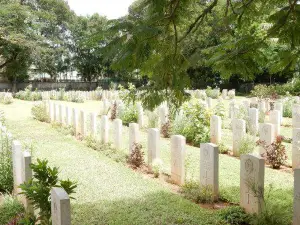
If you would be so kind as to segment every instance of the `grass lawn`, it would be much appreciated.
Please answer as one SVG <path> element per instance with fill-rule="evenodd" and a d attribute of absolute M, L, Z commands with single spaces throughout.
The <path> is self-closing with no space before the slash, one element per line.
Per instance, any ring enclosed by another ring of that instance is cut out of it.
<path fill-rule="evenodd" d="M 35 158 L 45 158 L 49 160 L 50 165 L 60 167 L 60 174 L 61 178 L 69 178 L 78 182 L 77 193 L 73 196 L 77 199 L 72 201 L 72 224 L 84 225 L 101 224 L 215 224 L 215 219 L 216 215 L 210 210 L 201 208 L 197 205 L 173 193 L 167 188 L 163 186 L 155 180 L 149 179 L 135 172 L 121 164 L 117 163 L 98 152 L 86 147 L 83 142 L 77 141 L 71 136 L 65 136 L 60 133 L 50 125 L 33 120 L 30 115 L 31 102 L 20 101 L 16 100 L 13 104 L 8 106 L 0 105 L 4 111 L 7 119 L 7 127 L 15 138 L 19 139 L 23 144 L 32 141 L 36 144 L 36 149 L 33 154 Z"/>
<path fill-rule="evenodd" d="M 123 165 L 115 162 L 99 153 L 86 147 L 82 142 L 77 141 L 72 137 L 63 135 L 49 125 L 35 121 L 30 116 L 30 108 L 33 103 L 16 100 L 13 104 L 4 107 L 7 119 L 8 128 L 14 136 L 23 141 L 32 140 L 36 142 L 37 149 L 33 156 L 48 159 L 51 165 L 59 166 L 61 170 L 61 177 L 68 178 L 79 181 L 77 197 L 72 203 L 74 224 L 204 224 L 214 224 L 216 213 L 203 209 L 192 203 L 174 194 L 153 179 L 148 179 L 134 172 Z M 265 181 L 265 189 L 268 194 L 267 204 L 281 209 L 287 217 L 287 225 L 292 218 L 293 174 L 287 173 L 266 168 Z M 240 160 L 226 155 L 220 155 L 220 173 L 219 178 L 221 198 L 235 203 L 239 203 L 239 184 Z M 199 147 L 187 146 L 187 166 L 186 170 L 188 179 L 199 180 L 199 166 L 200 158 Z M 170 139 L 161 138 L 161 157 L 164 162 L 164 171 L 170 173 Z M 68 105 L 90 112 L 100 112 L 101 106 L 100 101 L 89 101 L 85 103 L 77 103 L 63 102 L 64 105 Z M 128 153 L 128 127 L 123 128 L 123 151 Z M 228 146 L 232 146 L 232 132 L 228 129 L 223 130 L 225 142 Z M 146 152 L 147 135 L 146 129 L 141 132 L 141 142 Z M 282 132 L 286 137 L 291 137 L 291 128 L 282 128 Z M 288 144 L 288 155 L 291 156 L 290 144 Z M 241 102 L 244 98 L 238 97 L 237 101 Z M 226 101 L 226 113 L 228 110 L 228 101 Z M 214 99 L 213 104 L 217 104 Z"/>

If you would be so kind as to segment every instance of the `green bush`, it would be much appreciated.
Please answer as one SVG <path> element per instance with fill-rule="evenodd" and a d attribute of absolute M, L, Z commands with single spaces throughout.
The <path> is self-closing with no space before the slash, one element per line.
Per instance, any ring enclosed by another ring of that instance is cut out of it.
<path fill-rule="evenodd" d="M 2 204 L 0 204 L 0 224 L 3 225 L 8 224 L 18 215 L 19 215 L 24 212 L 24 208 L 22 204 L 17 200 L 17 198 L 10 195 L 4 195 Z"/>
<path fill-rule="evenodd" d="M 36 104 L 32 107 L 31 111 L 32 115 L 33 115 L 34 119 L 38 120 L 42 122 L 49 122 L 50 120 L 50 118 L 48 114 L 46 104 L 43 102 L 41 102 Z"/>
<path fill-rule="evenodd" d="M 52 168 L 48 166 L 48 160 L 43 160 L 37 159 L 37 164 L 30 164 L 30 166 L 33 171 L 33 178 L 27 182 L 20 185 L 22 192 L 26 197 L 26 198 L 30 200 L 32 204 L 35 209 L 39 209 L 38 213 L 41 224 L 50 224 L 51 212 L 51 196 L 50 192 L 53 187 L 58 187 L 62 188 L 70 195 L 74 193 L 77 186 L 75 183 L 69 180 L 58 180 L 58 168 L 54 167 Z"/>
<path fill-rule="evenodd" d="M 171 134 L 179 134 L 184 136 L 188 142 L 198 146 L 201 143 L 205 143 L 209 141 L 210 121 L 211 112 L 206 109 L 197 99 L 191 99 L 190 101 L 183 104 L 182 109 L 183 110 L 181 114 L 176 116 L 174 120 L 171 125 Z"/>
<path fill-rule="evenodd" d="M 216 106 L 214 107 L 213 112 L 214 110 L 214 115 L 220 116 L 222 120 L 224 120 L 226 116 L 225 106 L 223 101 L 221 100 L 219 101 L 218 101 Z"/>
<path fill-rule="evenodd" d="M 131 123 L 137 123 L 138 119 L 138 115 L 137 108 L 135 104 L 130 104 L 130 103 L 124 107 L 124 111 L 123 109 L 121 116 L 120 114 L 120 119 L 121 119 L 124 125 L 128 126 L 130 122 Z"/>
<path fill-rule="evenodd" d="M 206 90 L 205 90 L 207 97 L 212 97 L 210 98 L 216 99 L 218 98 L 220 94 L 220 90 L 216 88 L 214 89 L 213 89 L 209 86 L 208 85 Z"/>
<path fill-rule="evenodd" d="M 213 193 L 211 188 L 209 187 L 201 187 L 199 183 L 194 181 L 188 181 L 190 182 L 186 182 L 182 187 L 180 191 L 183 196 L 187 199 L 197 203 L 213 203 Z"/>
<path fill-rule="evenodd" d="M 11 193 L 13 189 L 13 170 L 12 157 L 12 153 L 11 148 L 12 150 L 11 142 L 11 138 L 9 134 L 3 131 L 0 131 L 2 137 L 0 143 L 1 143 L 0 156 L 0 192 L 7 193 Z"/>
<path fill-rule="evenodd" d="M 256 142 L 254 137 L 248 134 L 245 134 L 240 141 L 239 146 L 239 153 L 240 155 L 244 154 L 248 154 L 253 152 L 256 146 Z"/>
<path fill-rule="evenodd" d="M 4 104 L 11 104 L 13 101 L 13 97 L 11 93 L 7 92 L 0 92 L 0 102 Z"/>
<path fill-rule="evenodd" d="M 269 98 L 276 99 L 278 94 L 277 93 L 276 89 L 274 85 L 269 85 L 269 86 L 262 84 L 257 84 L 259 85 L 255 85 L 253 90 L 251 92 L 251 96 L 254 96 L 260 98 Z"/>
<path fill-rule="evenodd" d="M 239 206 L 231 206 L 220 210 L 218 213 L 218 223 L 216 224 L 226 224 L 239 225 L 243 225 L 250 224 L 250 222 L 252 218 L 249 214 L 246 213 L 244 209 Z"/>
<path fill-rule="evenodd" d="M 283 117 L 293 118 L 292 117 L 292 107 L 294 103 L 296 103 L 295 99 L 293 97 L 289 97 L 286 99 L 287 100 L 283 102 Z"/>

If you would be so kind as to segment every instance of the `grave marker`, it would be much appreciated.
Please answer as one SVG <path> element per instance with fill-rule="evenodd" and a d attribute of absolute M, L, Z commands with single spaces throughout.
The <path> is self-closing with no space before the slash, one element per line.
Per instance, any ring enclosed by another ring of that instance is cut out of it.
<path fill-rule="evenodd" d="M 159 147 L 160 143 L 159 142 L 159 135 L 160 137 L 159 129 L 155 128 L 152 128 L 148 129 L 148 165 L 151 166 L 154 160 L 160 158 L 160 151 Z"/>
<path fill-rule="evenodd" d="M 219 150 L 217 146 L 217 145 L 210 143 L 202 143 L 204 144 L 200 144 L 200 183 L 202 187 L 211 189 L 211 190 L 213 194 L 213 199 L 217 201 L 219 194 Z"/>
<path fill-rule="evenodd" d="M 185 152 L 186 138 L 181 135 L 172 135 L 171 138 L 171 178 L 175 183 L 179 185 L 183 185 L 185 180 Z"/>
<path fill-rule="evenodd" d="M 264 183 L 265 165 L 264 159 L 262 157 L 251 154 L 241 155 L 240 178 L 240 205 L 244 208 L 247 213 L 252 213 L 260 214 L 262 210 L 263 204 Z"/>
<path fill-rule="evenodd" d="M 216 144 L 220 143 L 221 139 L 222 126 L 222 122 L 221 117 L 220 117 L 216 115 L 212 115 L 210 121 L 210 142 Z"/>
<path fill-rule="evenodd" d="M 55 187 L 51 189 L 51 211 L 52 225 L 71 225 L 71 213 L 70 200 L 68 195 L 64 189 Z"/>

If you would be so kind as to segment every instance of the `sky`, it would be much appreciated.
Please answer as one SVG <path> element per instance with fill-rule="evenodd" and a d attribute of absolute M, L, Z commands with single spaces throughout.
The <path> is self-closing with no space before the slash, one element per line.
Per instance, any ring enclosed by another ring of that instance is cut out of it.
<path fill-rule="evenodd" d="M 107 16 L 108 19 L 115 19 L 123 16 L 127 14 L 128 12 L 128 7 L 135 1 L 133 0 L 68 0 L 68 2 L 72 10 L 74 10 L 77 15 L 91 15 L 95 13 L 98 13 L 103 16 Z"/>

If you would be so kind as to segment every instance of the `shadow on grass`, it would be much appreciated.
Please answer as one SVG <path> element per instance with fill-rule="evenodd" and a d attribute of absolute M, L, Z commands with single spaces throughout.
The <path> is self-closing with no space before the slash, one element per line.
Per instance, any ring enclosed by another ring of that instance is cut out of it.
<path fill-rule="evenodd" d="M 159 191 L 146 195 L 141 198 L 133 199 L 129 198 L 125 199 L 120 199 L 116 201 L 102 200 L 104 201 L 83 204 L 79 204 L 75 202 L 72 203 L 72 225 L 95 225 L 110 224 L 131 225 L 136 224 L 140 225 L 145 224 L 187 224 L 191 225 L 196 224 L 200 225 L 203 224 L 216 224 L 216 214 L 211 210 L 201 208 L 197 205 L 177 195 L 163 191 Z"/>

